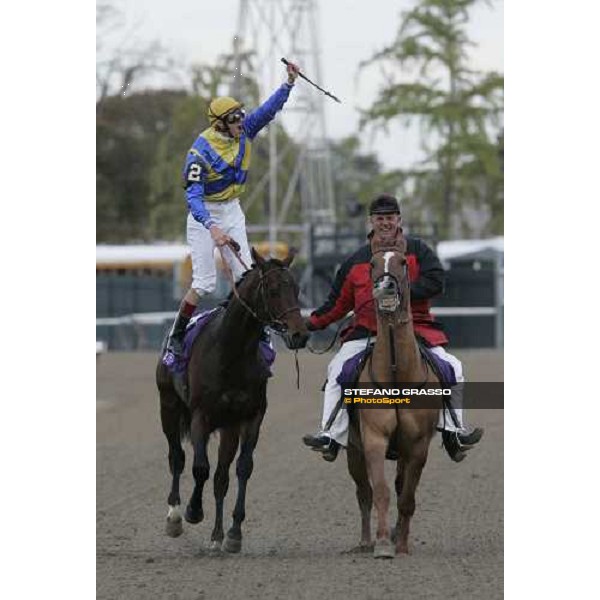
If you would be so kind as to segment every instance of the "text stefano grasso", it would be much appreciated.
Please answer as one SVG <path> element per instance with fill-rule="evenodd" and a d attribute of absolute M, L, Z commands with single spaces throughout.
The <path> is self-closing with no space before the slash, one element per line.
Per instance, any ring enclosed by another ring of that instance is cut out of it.
<path fill-rule="evenodd" d="M 450 388 L 429 388 L 425 389 L 421 388 L 395 388 L 391 389 L 385 388 L 345 388 L 343 392 L 345 396 L 397 396 L 401 395 L 405 396 L 410 395 L 446 395 L 450 396 L 452 392 Z"/>

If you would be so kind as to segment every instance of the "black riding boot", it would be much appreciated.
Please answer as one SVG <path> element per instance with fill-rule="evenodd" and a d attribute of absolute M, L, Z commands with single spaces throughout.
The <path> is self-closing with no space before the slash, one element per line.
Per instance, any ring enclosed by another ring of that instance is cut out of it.
<path fill-rule="evenodd" d="M 451 459 L 455 462 L 461 462 L 466 456 L 466 451 L 470 449 L 479 442 L 484 432 L 483 428 L 475 428 L 470 432 L 452 432 L 446 430 L 442 431 L 442 435 L 443 445 Z"/>
<path fill-rule="evenodd" d="M 170 354 L 176 357 L 180 357 L 183 353 L 183 342 L 187 326 L 191 318 L 179 312 L 176 318 L 168 337 L 166 344 L 166 350 L 165 355 Z"/>

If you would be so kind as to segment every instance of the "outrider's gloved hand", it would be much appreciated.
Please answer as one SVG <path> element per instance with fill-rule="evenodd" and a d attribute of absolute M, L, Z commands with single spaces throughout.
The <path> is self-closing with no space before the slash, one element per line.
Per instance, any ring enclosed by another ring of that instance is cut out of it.
<path fill-rule="evenodd" d="M 312 323 L 311 324 L 310 318 L 305 318 L 304 321 L 306 327 L 309 332 L 312 332 L 317 330 Z"/>

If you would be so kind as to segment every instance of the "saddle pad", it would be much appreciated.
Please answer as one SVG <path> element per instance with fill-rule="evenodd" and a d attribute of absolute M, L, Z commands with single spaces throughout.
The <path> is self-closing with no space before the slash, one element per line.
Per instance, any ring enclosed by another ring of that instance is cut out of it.
<path fill-rule="evenodd" d="M 192 347 L 199 334 L 204 328 L 223 308 L 219 306 L 213 309 L 199 313 L 192 318 L 186 329 L 183 345 L 183 355 L 175 357 L 172 365 L 168 366 L 170 371 L 176 374 L 182 374 L 186 373 L 191 354 Z M 259 343 L 259 351 L 261 356 L 266 364 L 269 377 L 273 375 L 270 368 L 274 361 L 276 356 L 276 352 L 269 342 L 261 339 Z"/>
<path fill-rule="evenodd" d="M 336 380 L 341 386 L 354 384 L 357 381 L 360 374 L 361 367 L 368 356 L 367 352 L 371 353 L 372 345 L 370 347 L 356 354 L 344 362 L 342 369 Z M 421 346 L 421 351 L 426 354 L 429 362 L 433 364 L 435 372 L 441 379 L 442 383 L 452 386 L 457 384 L 456 377 L 452 365 L 435 354 L 429 349 Z"/>
<path fill-rule="evenodd" d="M 187 365 L 191 355 L 191 349 L 196 338 L 205 325 L 215 317 L 222 308 L 217 306 L 216 308 L 194 315 L 187 326 L 183 344 L 183 354 L 180 356 L 176 356 L 172 364 L 167 365 L 170 371 L 177 374 L 185 373 L 187 369 Z"/>
<path fill-rule="evenodd" d="M 340 385 L 342 387 L 353 384 L 358 380 L 363 362 L 371 351 L 373 346 L 371 345 L 348 359 L 343 364 L 342 369 L 336 380 Z"/>
<path fill-rule="evenodd" d="M 426 358 L 432 365 L 436 374 L 441 380 L 442 383 L 451 386 L 457 385 L 456 375 L 452 366 L 449 362 L 443 359 L 431 351 L 431 349 L 423 346 L 421 346 L 421 352 L 426 354 Z"/>

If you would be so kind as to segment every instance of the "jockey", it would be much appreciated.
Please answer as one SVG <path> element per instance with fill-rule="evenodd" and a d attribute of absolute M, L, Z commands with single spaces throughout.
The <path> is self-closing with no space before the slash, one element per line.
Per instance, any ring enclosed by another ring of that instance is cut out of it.
<path fill-rule="evenodd" d="M 216 269 L 213 255 L 215 246 L 223 249 L 227 261 L 237 282 L 241 276 L 244 269 L 229 247 L 234 246 L 247 266 L 252 264 L 245 225 L 245 216 L 240 206 L 239 197 L 244 191 L 251 155 L 251 142 L 261 129 L 271 122 L 287 100 L 298 74 L 298 67 L 290 63 L 287 67 L 287 80 L 260 106 L 248 115 L 244 112 L 242 103 L 231 97 L 219 97 L 211 101 L 208 110 L 210 126 L 199 135 L 187 155 L 182 175 L 189 211 L 187 222 L 187 240 L 191 248 L 192 272 L 192 284 L 183 299 L 167 340 L 163 362 L 168 366 L 174 362 L 176 355 L 181 355 L 186 328 L 202 296 L 212 293 L 216 286 Z"/>
<path fill-rule="evenodd" d="M 312 313 L 307 322 L 307 328 L 311 331 L 322 329 L 344 317 L 351 309 L 355 311 L 353 324 L 342 332 L 342 344 L 338 352 L 329 364 L 325 389 L 321 431 L 315 435 L 306 434 L 303 439 L 306 445 L 323 453 L 323 457 L 329 461 L 334 461 L 341 446 L 347 446 L 349 419 L 347 411 L 341 408 L 327 430 L 327 424 L 340 399 L 341 388 L 337 380 L 345 361 L 363 351 L 376 335 L 377 322 L 372 297 L 372 284 L 370 271 L 371 245 L 367 244 L 352 255 L 342 264 L 336 275 L 329 297 L 323 305 Z M 443 348 L 448 342 L 446 335 L 430 313 L 430 299 L 443 291 L 444 279 L 444 270 L 438 258 L 430 248 L 419 238 L 407 236 L 407 260 L 411 293 L 411 307 L 415 333 L 423 338 L 431 351 L 452 365 L 458 384 L 464 382 L 462 362 Z M 451 415 L 441 412 L 438 428 L 442 433 L 445 448 L 453 461 L 459 462 L 466 457 L 464 450 L 470 448 L 481 439 L 484 430 L 477 428 L 469 431 L 464 427 L 460 402 L 456 402 L 453 390 L 453 401 L 458 427 L 454 425 Z M 395 237 L 401 223 L 399 206 L 395 197 L 383 193 L 371 203 L 369 211 L 372 230 L 368 237 Z M 388 447 L 388 458 L 396 458 L 396 448 Z"/>

